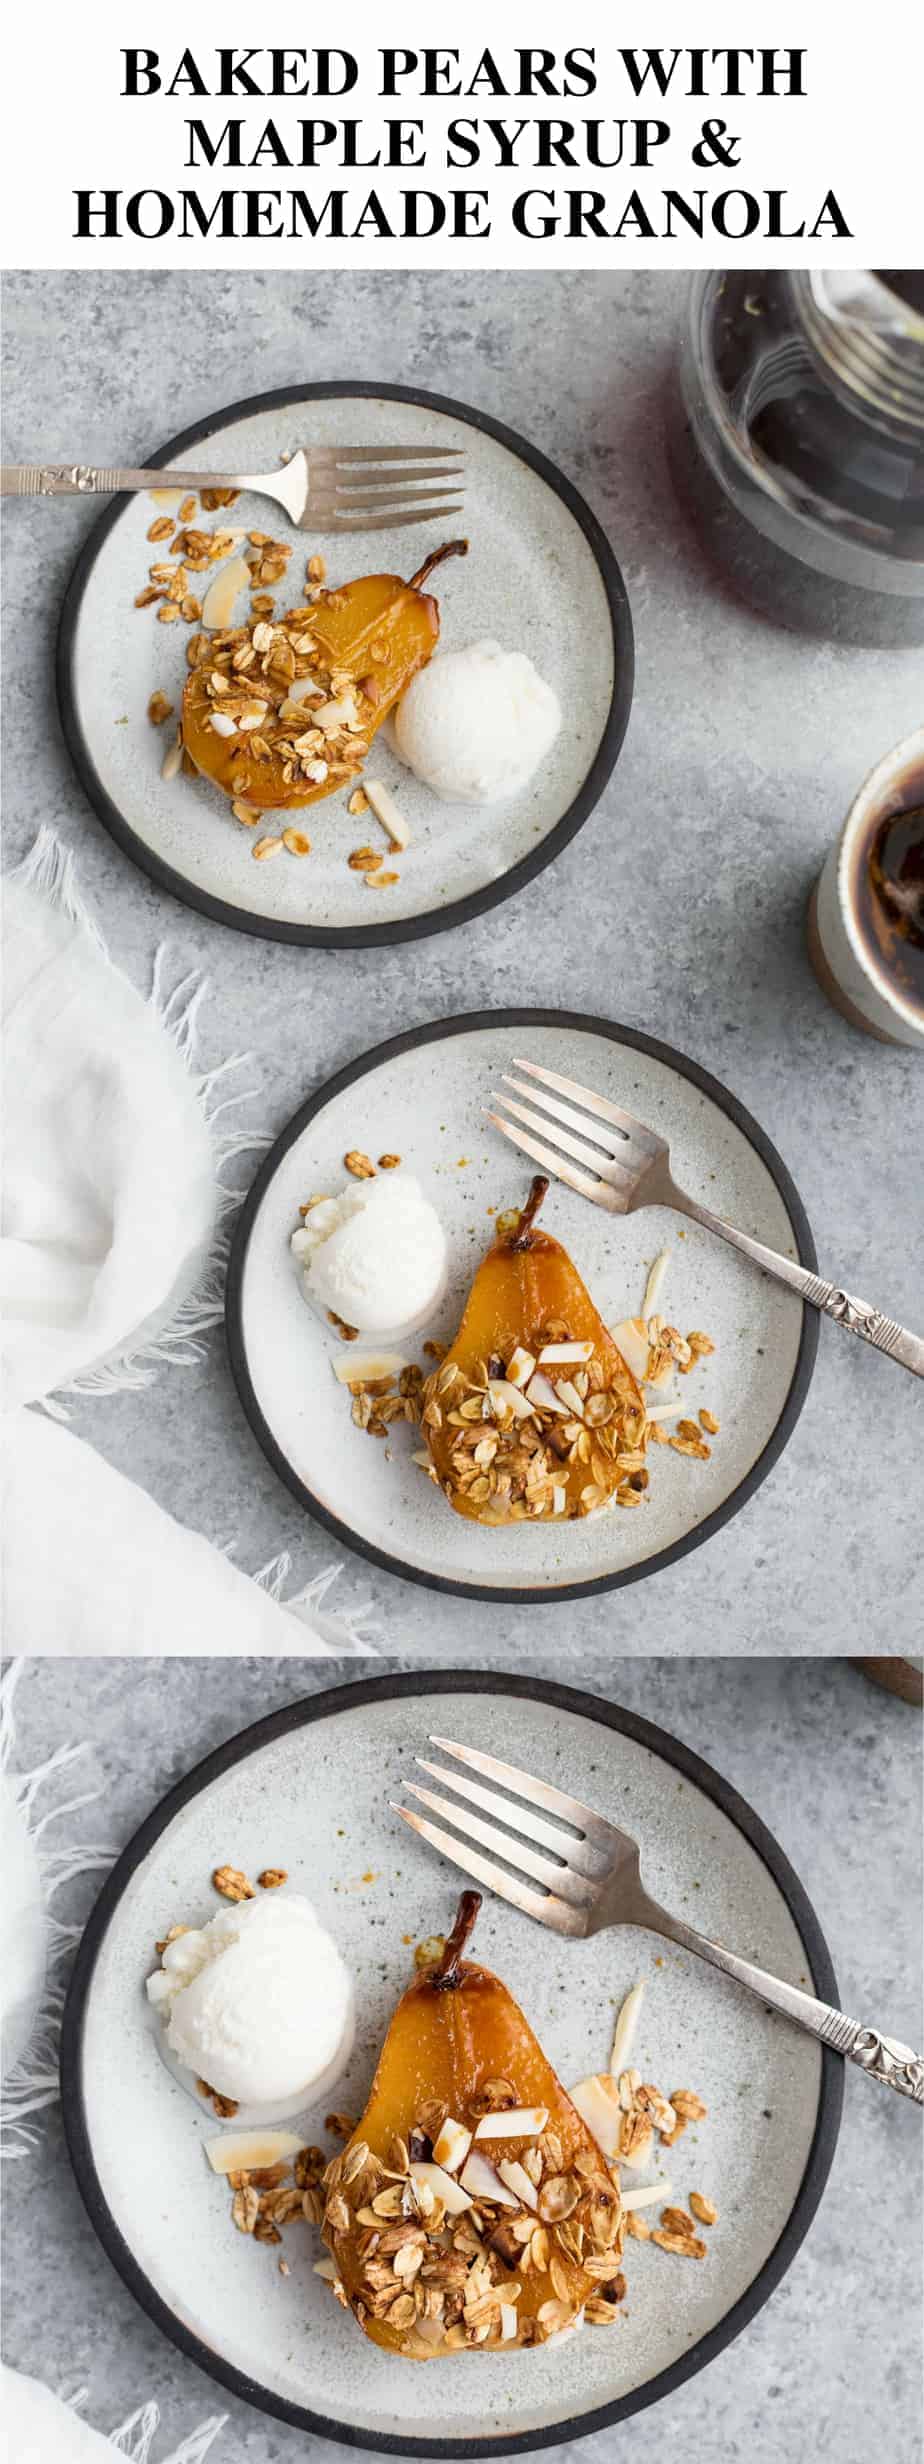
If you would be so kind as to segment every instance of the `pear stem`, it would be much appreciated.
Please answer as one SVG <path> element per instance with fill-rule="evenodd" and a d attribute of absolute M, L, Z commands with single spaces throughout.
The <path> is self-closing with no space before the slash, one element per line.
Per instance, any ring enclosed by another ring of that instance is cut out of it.
<path fill-rule="evenodd" d="M 513 1252 L 525 1250 L 531 1246 L 532 1230 L 536 1217 L 549 1189 L 548 1176 L 536 1175 L 532 1180 L 527 1201 L 520 1214 L 516 1232 L 512 1236 L 509 1245 Z"/>
<path fill-rule="evenodd" d="M 467 539 L 459 539 L 444 544 L 430 553 L 419 570 L 411 579 L 408 585 L 408 589 L 420 591 L 433 570 L 444 561 L 456 556 L 465 556 L 469 551 L 469 543 Z"/>
<path fill-rule="evenodd" d="M 460 1961 L 482 1905 L 482 1894 L 476 1891 L 467 1891 L 461 1894 L 453 1927 L 446 1939 L 440 1961 L 428 1980 L 438 1991 L 458 1986 Z"/>

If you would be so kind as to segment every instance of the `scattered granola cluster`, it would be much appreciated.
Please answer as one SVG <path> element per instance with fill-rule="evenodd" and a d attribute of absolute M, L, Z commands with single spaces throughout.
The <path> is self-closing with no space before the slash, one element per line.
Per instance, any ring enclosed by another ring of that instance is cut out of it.
<path fill-rule="evenodd" d="M 253 623 L 194 638 L 187 653 L 190 666 L 203 672 L 204 694 L 209 704 L 208 725 L 227 741 L 247 736 L 247 754 L 259 763 L 278 760 L 286 787 L 303 780 L 310 787 L 356 775 L 365 752 L 379 694 L 378 680 L 372 670 L 358 682 L 335 666 L 311 628 L 311 609 L 307 604 L 289 610 L 275 622 L 261 616 Z M 336 606 L 338 594 L 330 593 L 327 602 Z M 368 651 L 374 668 L 375 644 Z"/>
<path fill-rule="evenodd" d="M 478 1508 L 478 1520 L 503 1523 L 530 1518 L 583 1518 L 613 1498 L 620 1507 L 637 1507 L 649 1482 L 644 1459 L 648 1424 L 630 1375 L 608 1372 L 590 1343 L 574 1343 L 564 1322 L 551 1319 L 544 1328 L 536 1355 L 517 1349 L 508 1362 L 497 1356 L 475 1363 L 470 1376 L 449 1358 L 432 1373 L 423 1389 L 421 1418 L 430 1448 L 430 1432 L 453 1431 L 448 1472 L 440 1482 L 451 1504 L 461 1497 Z M 440 1474 L 431 1451 L 430 1476 L 439 1483 Z M 558 1352 L 582 1357 L 557 1360 Z"/>
<path fill-rule="evenodd" d="M 149 526 L 147 541 L 165 552 L 149 566 L 149 582 L 135 597 L 135 607 L 157 606 L 158 621 L 196 623 L 202 617 L 202 605 L 191 579 L 224 560 L 235 544 L 235 532 L 225 529 L 205 530 L 194 524 L 198 500 L 191 494 L 181 502 L 176 519 L 164 513 Z M 204 509 L 214 510 L 218 504 L 229 505 L 235 501 L 235 491 L 205 491 L 201 500 Z"/>
<path fill-rule="evenodd" d="M 595 2149 L 581 2148 L 567 2170 L 562 2143 L 544 2111 L 517 2113 L 514 2087 L 507 2079 L 487 2079 L 475 2096 L 465 2121 L 445 2112 L 439 2100 L 424 2101 L 408 2138 L 394 2137 L 385 2160 L 357 2138 L 325 2170 L 323 2232 L 338 2270 L 333 2289 L 362 2324 L 373 2320 L 407 2357 L 421 2359 L 470 2347 L 520 2347 L 544 2342 L 585 2318 L 593 2324 L 611 2323 L 626 2290 L 620 2267 L 623 2233 L 618 2182 Z M 477 2133 L 505 2112 L 533 2137 L 518 2160 L 495 2165 L 468 2153 Z"/>
<path fill-rule="evenodd" d="M 370 720 L 381 695 L 376 670 L 388 657 L 384 642 L 373 638 L 368 647 L 369 673 L 359 683 L 324 662 L 322 650 L 308 631 L 312 607 L 325 595 L 328 605 L 339 605 L 337 592 L 325 592 L 326 559 L 314 552 L 307 560 L 303 603 L 276 620 L 273 587 L 285 578 L 293 546 L 256 529 L 247 532 L 242 563 L 218 572 L 204 601 L 192 587 L 192 577 L 224 564 L 243 536 L 240 531 L 194 527 L 197 499 L 189 494 L 173 514 L 161 514 L 149 527 L 147 540 L 165 551 L 149 568 L 148 584 L 136 595 L 135 607 L 156 606 L 158 621 L 205 625 L 186 645 L 189 668 L 208 667 L 207 695 L 220 703 L 210 722 L 220 735 L 247 740 L 240 750 L 256 761 L 280 760 L 283 786 L 290 789 L 301 777 L 310 785 L 345 785 L 356 776 L 368 750 Z M 353 817 L 372 811 L 381 822 L 390 846 L 405 847 L 411 835 L 387 790 L 372 782 L 353 790 L 347 808 Z M 380 849 L 354 848 L 346 862 L 370 888 L 385 889 L 399 882 Z M 299 858 L 311 853 L 311 841 L 300 829 L 288 827 L 259 837 L 250 850 L 255 860 L 265 861 L 284 850 Z M 198 775 L 178 728 L 163 761 L 161 776 Z M 245 827 L 254 828 L 262 814 L 242 793 L 249 783 L 243 771 L 231 811 Z M 227 621 L 249 567 L 250 624 L 231 628 Z M 148 717 L 156 728 L 173 715 L 174 705 L 159 689 L 149 698 Z M 200 503 L 208 511 L 236 502 L 235 490 L 203 490 Z M 307 675 L 316 690 L 294 696 Z"/>
<path fill-rule="evenodd" d="M 381 1439 L 396 1420 L 422 1425 L 428 1446 L 413 1458 L 451 1500 L 460 1493 L 479 1509 L 478 1520 L 503 1522 L 536 1518 L 580 1519 L 613 1499 L 623 1510 L 639 1506 L 648 1487 L 647 1446 L 656 1443 L 693 1459 L 709 1460 L 712 1450 L 706 1439 L 719 1433 L 719 1419 L 703 1407 L 696 1421 L 652 1400 L 646 1386 L 663 1386 L 665 1361 L 685 1374 L 715 1348 L 703 1332 L 683 1337 L 659 1320 L 649 1321 L 649 1373 L 640 1380 L 643 1396 L 640 1408 L 629 1379 L 614 1384 L 588 1346 L 572 1346 L 563 1321 L 549 1321 L 536 1356 L 518 1350 L 507 1364 L 498 1357 L 476 1363 L 471 1377 L 445 1358 L 444 1347 L 430 1341 L 422 1347 L 439 1365 L 427 1374 L 412 1363 L 373 1376 L 337 1370 L 351 1396 L 354 1425 Z M 446 1478 L 433 1461 L 428 1434 L 455 1431 Z M 354 1154 L 343 1159 L 358 1178 L 373 1170 L 368 1158 Z M 583 1352 L 582 1362 L 556 1363 L 545 1355 L 559 1348 Z M 355 1329 L 338 1325 L 345 1340 L 355 1339 Z"/>
<path fill-rule="evenodd" d="M 278 2245 L 282 2238 L 280 2228 L 298 2218 L 318 2227 L 322 2212 L 320 2185 L 326 2162 L 325 2151 L 315 2146 L 304 2146 L 291 2163 L 282 2161 L 261 2168 L 232 2170 L 226 2177 L 233 2195 L 231 2213 L 235 2228 L 259 2242 Z"/>

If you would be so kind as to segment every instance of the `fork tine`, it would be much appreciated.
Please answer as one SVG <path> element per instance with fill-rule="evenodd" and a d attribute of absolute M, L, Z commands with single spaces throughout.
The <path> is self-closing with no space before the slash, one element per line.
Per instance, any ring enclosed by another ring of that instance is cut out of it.
<path fill-rule="evenodd" d="M 466 1813 L 440 1794 L 405 1780 L 404 1787 L 431 1811 L 460 1826 L 464 1824 L 466 1837 L 471 1837 L 500 1856 L 509 1864 L 543 1884 L 554 1894 L 576 1907 L 588 1907 L 596 1897 L 596 1884 L 533 1850 L 473 1813 Z"/>
<path fill-rule="evenodd" d="M 517 1056 L 515 1066 L 565 1096 L 571 1097 L 579 1104 L 624 1132 L 633 1136 L 652 1154 L 660 1153 L 664 1143 L 633 1115 L 615 1106 L 608 1100 L 567 1077 L 546 1069 Z"/>
<path fill-rule="evenodd" d="M 358 531 L 370 532 L 409 526 L 425 521 L 432 523 L 463 513 L 464 507 L 458 502 L 435 502 L 432 506 L 409 512 L 368 514 L 364 515 L 344 514 L 337 510 L 326 516 L 315 517 L 316 528 L 323 520 L 329 529 L 337 532 Z M 303 526 L 310 529 L 312 525 L 310 518 Z"/>
<path fill-rule="evenodd" d="M 366 468 L 354 473 L 338 471 L 334 474 L 337 498 L 351 496 L 361 490 L 390 491 L 417 483 L 430 485 L 437 480 L 449 477 L 458 488 L 464 486 L 464 471 L 451 463 L 415 467 L 411 462 L 399 470 L 393 467 L 378 474 Z"/>
<path fill-rule="evenodd" d="M 586 1932 L 586 1920 L 581 1912 L 554 1897 L 541 1895 L 504 1873 L 475 1851 L 465 1849 L 444 1830 L 392 1801 L 391 1807 L 407 1825 L 433 1846 L 454 1865 L 540 1923 L 564 1935 L 580 1939 Z"/>
<path fill-rule="evenodd" d="M 599 1856 L 587 1840 L 563 1832 L 560 1826 L 548 1821 L 521 1802 L 514 1804 L 459 1772 L 451 1771 L 418 1755 L 414 1757 L 416 1765 L 467 1801 L 496 1816 L 533 1840 L 554 1850 L 557 1855 L 565 1857 L 572 1869 L 595 1879 L 602 1870 Z"/>
<path fill-rule="evenodd" d="M 395 446 L 364 445 L 360 446 L 338 445 L 306 448 L 307 452 L 316 463 L 330 467 L 346 463 L 363 464 L 388 462 L 393 464 L 416 460 L 432 460 L 447 456 L 464 461 L 466 448 L 448 445 L 408 445 Z"/>
<path fill-rule="evenodd" d="M 443 1752 L 535 1806 L 542 1808 L 603 1847 L 611 1847 L 615 1827 L 581 1801 L 514 1765 L 479 1750 L 431 1733 L 429 1741 Z"/>
<path fill-rule="evenodd" d="M 585 1138 L 591 1139 L 612 1158 L 626 1160 L 630 1147 L 629 1134 L 599 1124 L 597 1119 L 555 1098 L 543 1088 L 504 1073 L 501 1084 L 528 1099 L 530 1103 Z"/>
<path fill-rule="evenodd" d="M 458 483 L 454 482 L 451 487 L 432 490 L 406 488 L 402 485 L 377 486 L 371 494 L 365 490 L 343 489 L 338 485 L 331 494 L 323 494 L 317 502 L 331 507 L 336 512 L 356 513 L 401 512 L 433 507 L 441 509 L 447 496 L 458 497 Z"/>
<path fill-rule="evenodd" d="M 506 1096 L 498 1096 L 494 1099 L 503 1103 L 507 1111 L 531 1130 L 546 1130 L 557 1148 L 561 1148 L 578 1162 L 594 1169 L 605 1183 L 618 1189 L 632 1189 L 638 1174 L 580 1139 L 574 1137 L 564 1128 L 549 1126 L 540 1114 Z"/>
<path fill-rule="evenodd" d="M 498 1115 L 487 1110 L 486 1116 L 499 1131 L 550 1175 L 563 1181 L 578 1193 L 596 1203 L 604 1203 L 616 1211 L 627 1211 L 618 1192 L 563 1161 L 559 1156 L 523 1131 L 515 1128 Z"/>

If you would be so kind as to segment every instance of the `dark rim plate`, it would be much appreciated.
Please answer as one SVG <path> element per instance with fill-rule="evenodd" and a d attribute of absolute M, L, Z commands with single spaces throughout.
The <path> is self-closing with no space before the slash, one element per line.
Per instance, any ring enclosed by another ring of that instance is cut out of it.
<path fill-rule="evenodd" d="M 213 2351 L 182 2323 L 155 2290 L 119 2230 L 101 2188 L 88 2135 L 81 2079 L 81 2057 L 85 2011 L 103 1939 L 132 1876 L 171 1820 L 195 1795 L 252 1751 L 291 1731 L 364 1702 L 459 1692 L 535 1697 L 619 1732 L 655 1751 L 704 1792 L 739 1829 L 771 1873 L 803 1938 L 816 1994 L 838 2007 L 838 1988 L 827 1944 L 807 1894 L 777 1842 L 746 1801 L 703 1760 L 656 1725 L 578 1690 L 530 1677 L 442 1671 L 372 1679 L 326 1691 L 293 1704 L 234 1736 L 195 1767 L 161 1802 L 137 1831 L 106 1881 L 80 1944 L 64 2011 L 61 2057 L 62 2112 L 69 2153 L 90 2220 L 114 2266 L 143 2309 L 168 2338 L 214 2380 L 264 2413 L 345 2445 L 401 2455 L 477 2457 L 529 2452 L 583 2437 L 630 2417 L 686 2383 L 728 2346 L 763 2306 L 789 2268 L 815 2215 L 831 2168 L 839 2131 L 844 2091 L 843 2062 L 827 2047 L 822 2048 L 819 2102 L 811 2148 L 797 2197 L 781 2236 L 753 2282 L 716 2327 L 700 2338 L 693 2350 L 621 2399 L 546 2428 L 504 2437 L 420 2438 L 356 2431 L 274 2395 Z"/>
<path fill-rule="evenodd" d="M 610 613 L 614 650 L 614 684 L 607 724 L 579 795 L 534 850 L 480 890 L 426 915 L 351 928 L 319 927 L 266 918 L 215 897 L 163 862 L 137 833 L 104 787 L 79 715 L 75 668 L 77 625 L 85 587 L 101 549 L 123 508 L 117 496 L 94 526 L 76 562 L 63 602 L 56 650 L 56 686 L 62 730 L 80 782 L 93 808 L 119 847 L 164 890 L 212 920 L 253 935 L 299 945 L 353 947 L 401 942 L 448 930 L 488 911 L 532 881 L 567 845 L 597 805 L 617 761 L 628 722 L 634 683 L 634 640 L 630 608 L 621 570 L 602 528 L 582 496 L 550 460 L 518 433 L 474 408 L 429 391 L 386 384 L 338 381 L 278 389 L 240 400 L 177 435 L 147 457 L 146 467 L 160 468 L 230 423 L 285 404 L 354 396 L 407 402 L 459 420 L 490 436 L 533 469 L 562 500 L 585 537 L 599 569 Z"/>
<path fill-rule="evenodd" d="M 293 1469 L 265 1419 L 251 1380 L 243 1324 L 243 1278 L 251 1232 L 265 1192 L 286 1152 L 329 1101 L 383 1062 L 432 1041 L 480 1029 L 549 1026 L 583 1029 L 654 1057 L 691 1081 L 722 1109 L 749 1140 L 777 1184 L 795 1233 L 800 1261 L 817 1273 L 817 1255 L 806 1212 L 793 1180 L 775 1147 L 745 1107 L 711 1074 L 664 1042 L 605 1019 L 570 1011 L 513 1008 L 462 1014 L 412 1029 L 363 1054 L 322 1085 L 294 1115 L 264 1159 L 238 1217 L 232 1241 L 226 1288 L 225 1319 L 230 1366 L 244 1410 L 266 1458 L 294 1496 L 339 1543 L 392 1574 L 432 1589 L 468 1598 L 548 1605 L 621 1587 L 657 1572 L 705 1542 L 749 1501 L 773 1468 L 789 1440 L 807 1396 L 818 1348 L 818 1313 L 803 1306 L 800 1341 L 791 1382 L 781 1414 L 760 1455 L 728 1498 L 692 1531 L 633 1566 L 549 1589 L 465 1582 L 414 1566 L 368 1542 L 322 1505 Z"/>

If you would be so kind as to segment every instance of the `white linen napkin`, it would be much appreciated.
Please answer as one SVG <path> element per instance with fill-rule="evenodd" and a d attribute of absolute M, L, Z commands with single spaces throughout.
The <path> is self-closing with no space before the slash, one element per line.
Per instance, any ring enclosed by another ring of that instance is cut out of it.
<path fill-rule="evenodd" d="M 313 1614 L 333 1572 L 284 1607 L 278 1597 L 289 1563 L 279 1560 L 268 1588 L 250 1580 L 204 1539 L 186 1530 L 75 1435 L 60 1428 L 68 1393 L 103 1393 L 146 1384 L 164 1368 L 200 1357 L 202 1336 L 221 1316 L 227 1216 L 237 1199 L 221 1176 L 230 1157 L 265 1142 L 234 1121 L 242 1096 L 227 1091 L 240 1057 L 203 1077 L 195 1065 L 196 1018 L 206 985 L 190 978 L 165 999 L 159 952 L 150 1004 L 114 968 L 78 894 L 72 858 L 44 828 L 25 866 L 4 885 L 5 1168 L 3 1237 L 0 1246 L 6 1519 L 5 1599 L 7 1648 L 21 1653 L 244 1652 L 327 1656 L 374 1649 L 363 1609 L 344 1619 Z"/>
<path fill-rule="evenodd" d="M 38 2380 L 7 2367 L 0 2367 L 0 2416 L 2 2420 L 4 2464 L 111 2464 L 118 2454 L 136 2464 L 203 2464 L 228 2416 L 212 2416 L 168 2455 L 160 2458 L 152 2443 L 160 2422 L 158 2407 L 152 2401 L 141 2407 L 107 2437 L 82 2420 L 78 2413 Z M 82 2389 L 74 2402 L 84 2400 Z"/>

